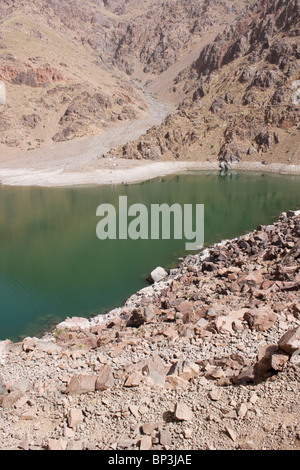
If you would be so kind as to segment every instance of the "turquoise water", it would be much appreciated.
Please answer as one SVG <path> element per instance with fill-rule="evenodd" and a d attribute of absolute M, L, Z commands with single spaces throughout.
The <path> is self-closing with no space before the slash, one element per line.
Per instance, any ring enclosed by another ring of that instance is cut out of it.
<path fill-rule="evenodd" d="M 225 238 L 231 238 L 256 228 L 258 224 L 272 223 L 280 213 L 289 209 L 300 209 L 299 177 L 266 174 L 232 173 L 224 177 L 215 172 L 201 172 L 165 177 L 134 185 L 72 188 L 42 188 L 0 187 L 0 340 L 8 338 L 14 340 L 27 336 L 40 335 L 42 331 L 71 316 L 86 316 L 102 313 L 121 305 L 134 292 L 147 285 L 146 276 L 159 265 L 167 269 L 178 264 L 178 257 L 186 254 L 185 247 L 186 240 L 112 240 L 100 241 L 96 235 L 96 227 L 99 220 L 96 216 L 96 210 L 100 203 L 109 203 L 118 208 L 119 196 L 128 196 L 128 204 L 141 203 L 150 208 L 150 204 L 205 204 L 205 244 L 209 245 Z"/>

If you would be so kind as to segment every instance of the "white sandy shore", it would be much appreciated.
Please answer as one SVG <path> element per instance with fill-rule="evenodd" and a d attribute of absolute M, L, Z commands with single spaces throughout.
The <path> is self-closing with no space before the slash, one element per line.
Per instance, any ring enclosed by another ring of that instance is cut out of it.
<path fill-rule="evenodd" d="M 38 169 L 14 168 L 0 168 L 0 181 L 3 185 L 18 186 L 61 187 L 88 185 L 107 185 L 127 183 L 135 183 L 152 179 L 157 177 L 191 171 L 202 171 L 219 170 L 218 162 L 150 162 L 146 162 L 127 160 L 114 160 L 102 159 L 101 164 L 94 167 L 72 171 L 61 168 Z M 281 174 L 289 174 L 300 175 L 300 165 L 271 164 L 267 165 L 263 165 L 258 162 L 244 162 L 236 165 L 231 169 L 234 171 L 244 171 L 269 172 Z"/>

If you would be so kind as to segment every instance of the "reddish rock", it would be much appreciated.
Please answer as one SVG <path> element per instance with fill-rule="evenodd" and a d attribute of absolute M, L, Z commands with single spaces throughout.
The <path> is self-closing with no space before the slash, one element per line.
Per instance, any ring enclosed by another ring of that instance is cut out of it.
<path fill-rule="evenodd" d="M 125 387 L 129 388 L 133 387 L 137 387 L 140 383 L 143 378 L 142 374 L 138 372 L 133 372 L 129 374 L 125 381 L 124 386 Z"/>
<path fill-rule="evenodd" d="M 185 361 L 179 361 L 172 365 L 168 373 L 167 379 L 169 380 L 171 375 L 172 376 L 176 376 L 181 378 L 187 381 L 191 380 L 193 378 L 198 376 L 200 371 L 200 367 L 196 364 L 188 360 L 183 360 Z"/>
<path fill-rule="evenodd" d="M 262 306 L 264 307 L 255 308 L 246 313 L 244 317 L 248 323 L 251 329 L 258 331 L 263 331 L 268 329 L 273 326 L 277 319 L 276 315 L 271 308 L 267 306 Z"/>
<path fill-rule="evenodd" d="M 71 395 L 75 395 L 85 393 L 91 392 L 95 391 L 96 382 L 97 380 L 97 376 L 95 375 L 89 375 L 75 374 L 71 379 L 67 387 L 66 392 L 67 393 Z"/>
<path fill-rule="evenodd" d="M 286 332 L 281 338 L 278 343 L 278 346 L 289 354 L 292 354 L 299 349 L 300 349 L 300 327 L 298 327 L 293 329 Z"/>
<path fill-rule="evenodd" d="M 171 431 L 165 430 L 161 430 L 159 435 L 159 439 L 160 443 L 163 447 L 170 447 L 172 444 L 172 436 L 170 432 Z"/>
<path fill-rule="evenodd" d="M 152 438 L 149 436 L 143 436 L 140 440 L 140 447 L 139 445 L 140 450 L 150 450 L 152 447 Z"/>
<path fill-rule="evenodd" d="M 263 278 L 262 274 L 258 271 L 252 271 L 252 272 L 246 275 L 244 275 L 240 276 L 238 280 L 238 284 L 243 285 L 245 284 L 251 287 L 258 287 L 262 284 L 263 280 Z"/>
<path fill-rule="evenodd" d="M 113 375 L 113 371 L 110 365 L 109 366 L 108 364 L 104 366 L 99 370 L 98 375 L 95 386 L 96 390 L 101 391 L 105 390 L 114 386 L 115 382 Z"/>
<path fill-rule="evenodd" d="M 17 390 L 10 393 L 7 393 L 2 396 L 1 397 L 1 404 L 2 408 L 6 409 L 11 408 L 24 396 L 22 392 Z"/>
<path fill-rule="evenodd" d="M 30 338 L 25 338 L 22 343 L 23 350 L 26 352 L 28 352 L 33 351 L 36 347 L 36 343 L 34 339 Z"/>
<path fill-rule="evenodd" d="M 83 415 L 81 410 L 79 409 L 74 409 L 76 408 L 69 410 L 67 417 L 68 421 L 68 426 L 71 428 L 75 428 L 80 424 L 83 422 Z"/>
<path fill-rule="evenodd" d="M 61 439 L 49 439 L 48 444 L 48 450 L 53 451 L 60 451 L 65 450 L 67 449 L 68 441 L 64 439 L 60 438 Z"/>
<path fill-rule="evenodd" d="M 179 421 L 191 421 L 193 418 L 193 412 L 189 406 L 184 403 L 178 403 L 175 405 L 174 414 L 174 418 Z"/>
<path fill-rule="evenodd" d="M 142 368 L 142 372 L 150 377 L 150 378 L 154 384 L 160 386 L 164 387 L 166 377 L 167 369 L 164 363 L 161 358 L 157 355 L 155 355 L 146 360 Z"/>
<path fill-rule="evenodd" d="M 287 354 L 274 354 L 271 358 L 271 367 L 276 371 L 282 371 L 285 365 L 288 361 L 290 356 Z"/>

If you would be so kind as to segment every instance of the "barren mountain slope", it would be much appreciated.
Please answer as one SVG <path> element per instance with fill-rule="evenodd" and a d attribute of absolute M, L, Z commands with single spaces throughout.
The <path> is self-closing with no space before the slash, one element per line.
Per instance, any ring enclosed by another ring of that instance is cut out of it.
<path fill-rule="evenodd" d="M 243 18 L 227 28 L 209 44 L 205 46 L 193 64 L 178 75 L 173 82 L 173 92 L 187 95 L 185 99 L 180 105 L 178 113 L 173 116 L 169 116 L 161 126 L 151 130 L 137 142 L 132 142 L 120 149 L 112 151 L 114 155 L 129 158 L 147 158 L 153 160 L 214 160 L 219 159 L 223 168 L 237 161 L 283 162 L 293 164 L 299 163 L 299 77 L 300 43 L 299 39 L 300 25 L 300 9 L 298 0 L 289 1 L 285 0 L 275 1 L 262 0 L 258 2 Z"/>
<path fill-rule="evenodd" d="M 83 3 L 78 0 L 3 0 L 0 4 L 0 80 L 6 84 L 7 102 L 0 107 L 0 140 L 1 152 L 5 151 L 5 146 L 15 149 L 30 150 L 52 142 L 70 140 L 78 137 L 101 134 L 106 128 L 114 127 L 122 121 L 146 117 L 147 104 L 139 82 L 152 82 L 155 91 L 159 75 L 170 67 L 172 78 L 195 59 L 208 38 L 213 39 L 219 30 L 242 14 L 249 3 L 244 0 L 226 1 L 215 0 L 171 1 L 138 2 L 134 0 L 89 0 Z M 176 104 L 182 95 L 173 93 L 172 100 Z M 164 85 L 168 86 L 168 81 L 161 81 L 162 95 L 164 99 Z"/>
<path fill-rule="evenodd" d="M 53 138 L 56 142 L 86 135 L 99 134 L 107 127 L 124 120 L 134 119 L 145 114 L 146 108 L 144 96 L 138 88 L 130 82 L 124 74 L 109 66 L 93 48 L 85 43 L 85 19 L 79 16 L 82 12 L 78 6 L 77 10 L 69 8 L 72 15 L 66 10 L 60 9 L 55 14 L 54 2 L 28 2 L 13 4 L 6 8 L 2 5 L 0 43 L 0 79 L 6 83 L 7 103 L 0 111 L 1 142 L 7 145 L 27 149 L 34 148 Z M 98 27 L 93 25 L 93 10 L 87 1 L 84 11 L 89 14 L 87 30 L 92 31 Z M 100 26 L 99 37 L 104 37 L 104 28 Z M 57 2 L 60 7 L 71 2 Z"/>

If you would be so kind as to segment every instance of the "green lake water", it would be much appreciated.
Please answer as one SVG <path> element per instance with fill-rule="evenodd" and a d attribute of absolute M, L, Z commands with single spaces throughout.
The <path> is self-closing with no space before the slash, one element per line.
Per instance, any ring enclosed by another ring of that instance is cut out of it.
<path fill-rule="evenodd" d="M 78 316 L 88 317 L 95 314 L 104 313 L 123 304 L 128 297 L 138 290 L 148 285 L 146 279 L 150 272 L 159 265 L 167 269 L 178 265 L 178 257 L 185 255 L 185 240 L 112 240 L 100 241 L 96 235 L 96 227 L 99 220 L 96 216 L 96 208 L 104 202 L 118 207 L 119 196 L 128 196 L 128 204 L 143 203 L 150 209 L 150 204 L 205 204 L 205 245 L 241 235 L 256 228 L 260 224 L 271 224 L 282 211 L 300 209 L 300 178 L 295 176 L 282 176 L 269 174 L 231 173 L 223 176 L 215 172 L 198 172 L 160 178 L 139 184 L 93 187 L 61 188 L 0 187 L 0 340 L 9 339 L 16 340 L 26 336 L 39 336 L 43 330 L 50 328 L 67 317 Z"/>

